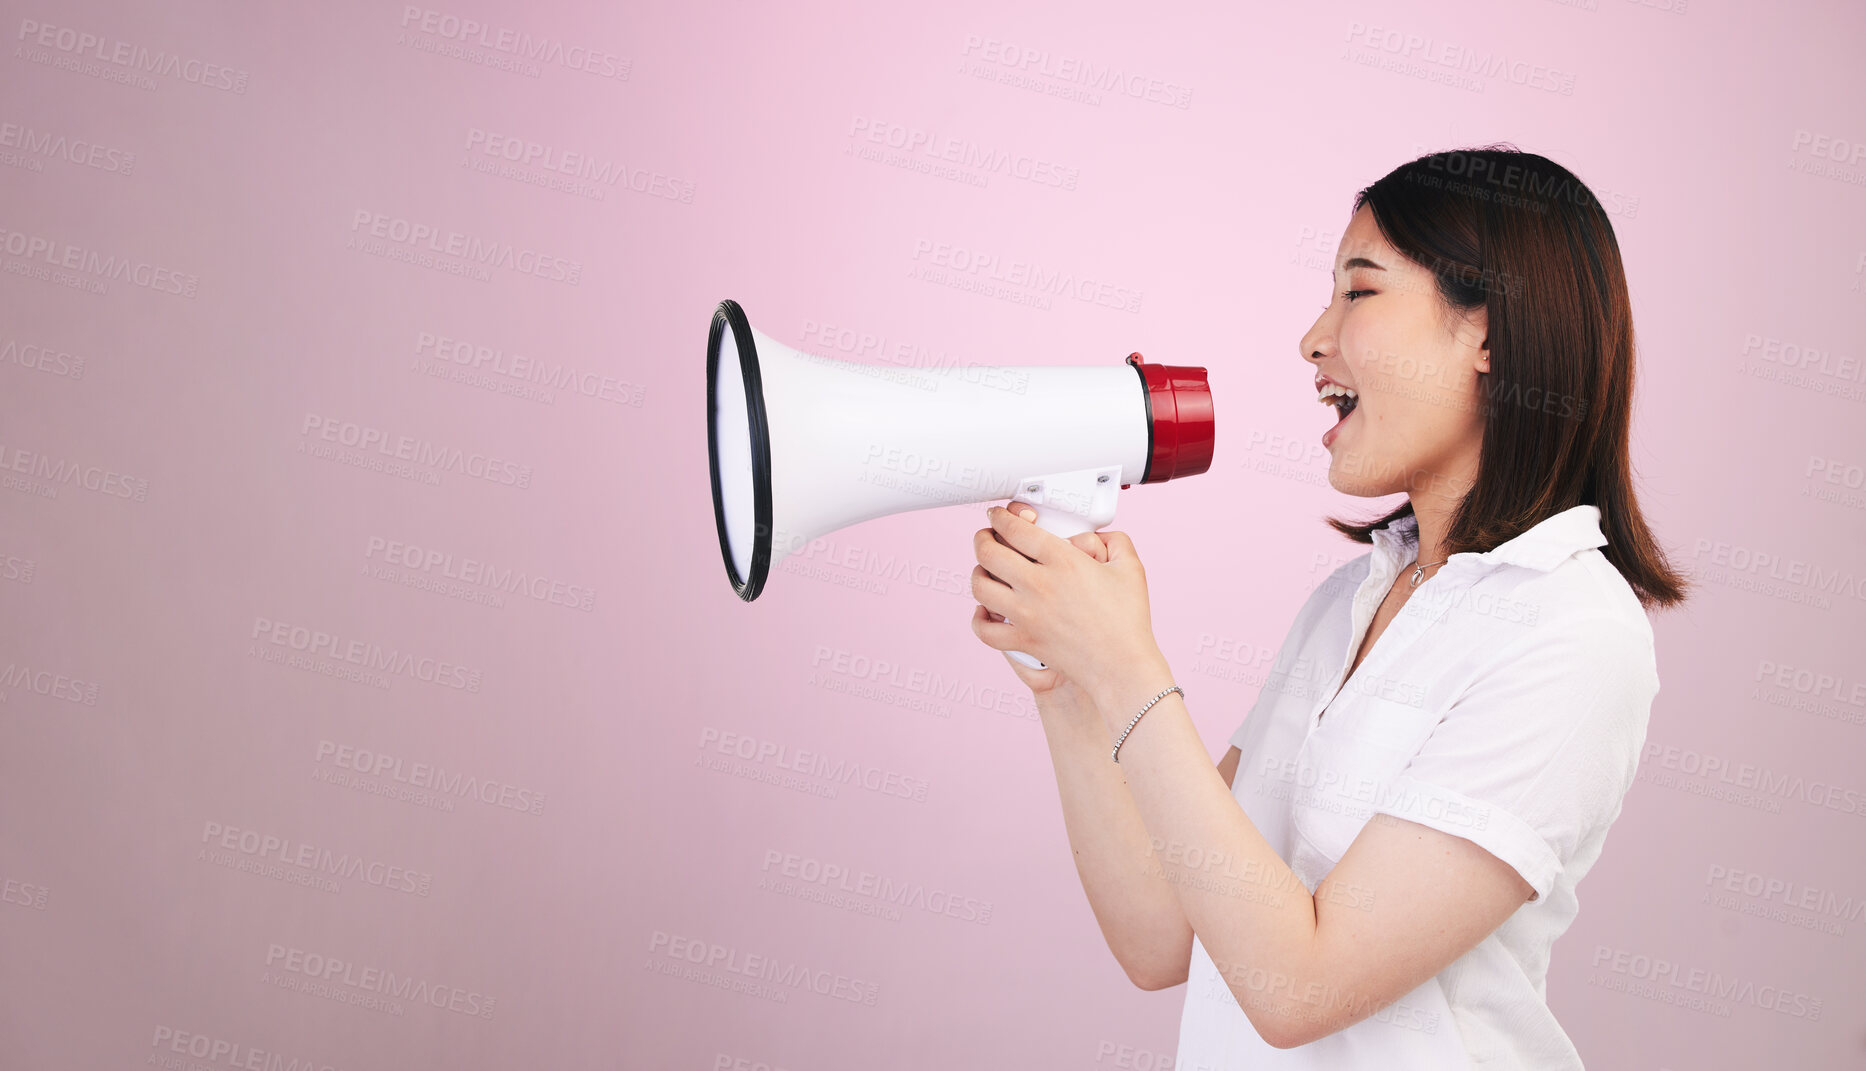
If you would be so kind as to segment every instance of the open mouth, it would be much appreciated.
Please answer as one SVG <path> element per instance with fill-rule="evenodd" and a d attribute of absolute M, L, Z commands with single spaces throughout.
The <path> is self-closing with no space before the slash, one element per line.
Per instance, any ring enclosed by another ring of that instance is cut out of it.
<path fill-rule="evenodd" d="M 1358 405 L 1358 391 L 1331 382 L 1324 384 L 1318 395 L 1318 401 L 1335 406 L 1338 411 L 1337 427 Z"/>

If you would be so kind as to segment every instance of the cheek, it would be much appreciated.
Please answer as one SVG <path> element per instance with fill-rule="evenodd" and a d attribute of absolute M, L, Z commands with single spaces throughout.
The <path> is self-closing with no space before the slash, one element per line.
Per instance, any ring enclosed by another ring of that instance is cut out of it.
<path fill-rule="evenodd" d="M 1426 440 L 1458 431 L 1476 419 L 1476 382 L 1456 373 L 1455 355 L 1447 353 L 1428 323 L 1413 332 L 1407 322 L 1365 320 L 1343 330 L 1340 339 L 1343 357 L 1365 402 L 1371 402 L 1376 421 Z"/>
<path fill-rule="evenodd" d="M 1395 422 L 1406 428 L 1406 438 L 1424 448 L 1431 448 L 1450 443 L 1458 438 L 1466 425 L 1462 413 L 1451 405 L 1438 404 L 1430 397 L 1403 398 L 1401 410 L 1395 417 Z"/>
<path fill-rule="evenodd" d="M 1360 376 L 1370 364 L 1376 364 L 1384 332 L 1377 323 L 1364 319 L 1342 324 L 1338 334 L 1338 341 L 1343 359 L 1355 375 L 1357 384 Z"/>

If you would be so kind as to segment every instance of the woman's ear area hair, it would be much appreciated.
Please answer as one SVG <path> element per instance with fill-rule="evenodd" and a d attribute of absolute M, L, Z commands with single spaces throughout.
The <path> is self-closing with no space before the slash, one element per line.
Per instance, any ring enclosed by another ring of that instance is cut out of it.
<path fill-rule="evenodd" d="M 1487 306 L 1481 305 L 1465 310 L 1459 310 L 1444 304 L 1441 299 L 1441 305 L 1450 317 L 1452 328 L 1452 337 L 1468 343 L 1480 351 L 1475 362 L 1481 372 L 1487 366 L 1489 355 L 1489 319 Z"/>

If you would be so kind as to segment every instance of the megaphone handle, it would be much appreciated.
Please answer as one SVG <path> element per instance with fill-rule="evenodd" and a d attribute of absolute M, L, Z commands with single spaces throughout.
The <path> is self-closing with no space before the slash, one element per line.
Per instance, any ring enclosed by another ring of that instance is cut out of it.
<path fill-rule="evenodd" d="M 1013 650 L 1006 653 L 1011 657 L 1030 668 L 1039 670 L 1048 669 L 1047 665 L 1025 652 Z"/>
<path fill-rule="evenodd" d="M 1112 522 L 1121 481 L 1119 465 L 1029 478 L 1020 482 L 1014 499 L 1028 504 L 1038 513 L 1034 525 L 1065 539 L 1079 533 L 1098 529 Z M 1046 664 L 1025 652 L 1012 650 L 1006 653 L 1028 668 L 1041 670 L 1049 668 Z"/>

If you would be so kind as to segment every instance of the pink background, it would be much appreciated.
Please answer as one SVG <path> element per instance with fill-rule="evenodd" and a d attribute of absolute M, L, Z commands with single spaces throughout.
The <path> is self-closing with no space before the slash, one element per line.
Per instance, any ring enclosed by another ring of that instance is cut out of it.
<path fill-rule="evenodd" d="M 1772 8 L 1698 0 L 1282 5 L 1257 12 L 961 3 L 902 13 L 859 4 L 236 5 L 7 2 L 0 108 L 0 1058 L 5 1068 L 230 1067 L 260 1051 L 336 1068 L 1167 1068 L 1185 990 L 1136 991 L 1105 948 L 1073 870 L 1044 739 L 1027 692 L 967 627 L 974 505 L 897 515 L 835 533 L 745 605 L 729 591 L 713 531 L 704 434 L 703 331 L 718 300 L 735 297 L 763 332 L 825 356 L 989 364 L 1117 362 L 1129 352 L 1209 368 L 1221 429 L 1209 474 L 1124 494 L 1119 521 L 1147 561 L 1157 634 L 1216 758 L 1245 714 L 1297 606 L 1353 547 L 1319 518 L 1380 507 L 1332 492 L 1300 337 L 1327 298 L 1327 270 L 1354 191 L 1419 152 L 1504 139 L 1572 167 L 1608 205 L 1629 270 L 1642 361 L 1633 453 L 1649 520 L 1700 592 L 1656 623 L 1662 682 L 1641 774 L 1549 971 L 1548 999 L 1592 1067 L 1850 1067 L 1866 1065 L 1866 668 L 1862 667 L 1866 349 L 1866 15 L 1856 3 Z M 1004 301 L 929 281 L 925 242 L 1046 266 L 1138 295 L 1137 313 L 1075 299 Z M 1596 966 L 1643 956 L 1820 1001 L 1818 1018 L 1694 994 Z M 526 267 L 393 259 L 367 239 L 377 223 L 510 246 Z M 855 131 L 921 131 L 1007 163 L 930 171 L 878 160 Z M 427 335 L 573 368 L 596 397 L 438 358 Z M 489 144 L 587 155 L 595 177 L 569 190 L 498 170 Z M 391 472 L 333 458 L 321 431 L 420 440 L 434 456 Z M 840 993 L 745 991 L 750 956 L 843 979 Z M 334 676 L 352 642 L 414 656 L 405 672 Z M 875 788 L 785 770 L 804 751 L 873 771 Z M 291 664 L 293 627 L 331 635 L 337 656 Z M 388 971 L 432 997 L 362 1003 Z M 435 766 L 489 790 L 420 796 Z M 1137 96 L 1055 75 L 1113 67 Z M 824 867 L 858 888 L 832 905 L 811 894 Z M 538 580 L 500 595 L 467 560 Z M 358 789 L 356 748 L 399 762 Z M 864 879 L 907 892 L 905 905 L 860 892 Z M 520 39 L 564 49 L 513 65 Z M 487 27 L 462 46 L 456 19 Z"/>

